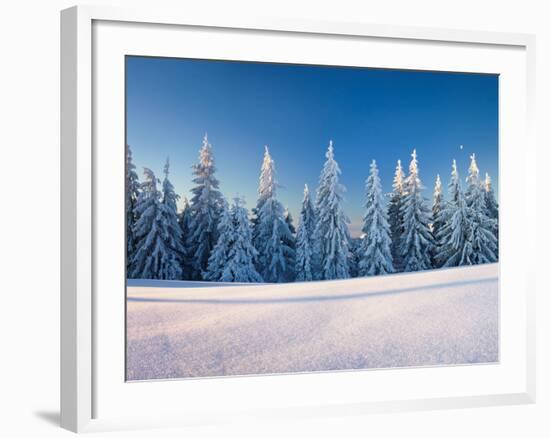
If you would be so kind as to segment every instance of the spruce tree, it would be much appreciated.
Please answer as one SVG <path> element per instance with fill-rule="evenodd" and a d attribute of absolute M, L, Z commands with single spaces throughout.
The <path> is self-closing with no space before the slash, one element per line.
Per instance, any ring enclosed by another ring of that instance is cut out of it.
<path fill-rule="evenodd" d="M 266 144 L 264 147 L 264 153 L 263 160 L 260 172 L 258 190 L 258 197 L 256 206 L 252 210 L 253 243 L 257 249 L 261 243 L 258 241 L 259 229 L 258 224 L 260 211 L 266 199 L 273 197 L 277 187 L 274 162 L 269 152 L 269 148 Z"/>
<path fill-rule="evenodd" d="M 284 214 L 285 221 L 292 235 L 295 235 L 296 233 L 296 229 L 294 225 L 293 218 L 288 208 L 286 208 Z"/>
<path fill-rule="evenodd" d="M 316 198 L 316 208 L 317 220 L 314 236 L 318 260 L 316 278 L 324 280 L 350 278 L 348 260 L 350 249 L 350 238 L 347 225 L 349 221 L 344 212 L 342 206 L 345 188 L 339 181 L 340 169 L 334 157 L 334 147 L 331 139 L 326 155 L 326 160 L 321 173 Z"/>
<path fill-rule="evenodd" d="M 285 210 L 280 202 L 276 198 L 277 183 L 275 177 L 275 164 L 266 145 L 260 177 L 260 183 L 258 191 L 259 197 L 256 208 L 256 215 L 254 227 L 253 242 L 258 252 L 257 265 L 257 270 L 265 282 L 287 282 L 294 280 L 295 251 L 292 246 L 294 238 L 285 219 Z"/>
<path fill-rule="evenodd" d="M 472 255 L 472 246 L 470 242 L 472 223 L 471 218 L 472 216 L 460 184 L 460 178 L 455 160 L 453 160 L 451 178 L 449 185 L 449 201 L 445 203 L 443 208 L 440 212 L 439 217 L 442 224 L 437 232 L 437 237 L 439 244 L 436 257 L 436 262 L 439 267 L 452 267 L 473 264 Z"/>
<path fill-rule="evenodd" d="M 294 281 L 296 273 L 295 274 L 296 254 L 296 229 L 293 222 L 293 218 L 287 207 L 284 212 L 284 219 L 288 229 L 290 233 L 282 235 L 283 243 L 291 249 L 291 251 L 288 251 L 286 257 L 286 265 L 288 266 L 287 281 Z"/>
<path fill-rule="evenodd" d="M 307 183 L 304 188 L 304 195 L 301 208 L 298 229 L 296 235 L 296 281 L 313 281 L 315 269 L 313 258 L 313 254 L 314 244 L 313 235 L 315 228 L 315 214 Z"/>
<path fill-rule="evenodd" d="M 496 224 L 496 220 L 489 218 L 485 200 L 485 190 L 479 178 L 479 171 L 474 153 L 471 157 L 471 161 L 469 169 L 469 174 L 467 179 L 468 185 L 466 196 L 466 201 L 472 216 L 472 224 L 470 240 L 472 248 L 472 260 L 473 264 L 479 264 L 496 262 L 498 257 L 498 252 L 497 239 L 495 235 Z"/>
<path fill-rule="evenodd" d="M 161 200 L 161 194 L 157 187 L 157 179 L 150 169 L 144 168 L 144 180 L 142 184 L 135 211 L 139 218 L 136 223 L 134 230 L 137 241 L 135 254 L 132 260 L 131 277 L 143 279 L 177 279 L 181 274 L 181 267 L 175 250 L 170 245 L 171 241 L 169 235 L 173 228 L 167 219 L 169 215 L 165 206 Z"/>
<path fill-rule="evenodd" d="M 256 270 L 254 263 L 258 253 L 252 243 L 252 232 L 247 209 L 242 205 L 242 201 L 238 198 L 235 198 L 231 211 L 232 222 L 233 226 L 231 244 L 227 255 L 227 259 L 221 277 L 221 281 L 226 282 L 242 282 L 246 283 L 253 282 L 263 282 L 262 278 Z"/>
<path fill-rule="evenodd" d="M 216 170 L 211 145 L 208 141 L 206 133 L 199 154 L 199 162 L 193 166 L 194 182 L 195 186 L 191 189 L 192 195 L 190 203 L 190 213 L 191 217 L 186 248 L 193 257 L 193 271 L 190 279 L 197 280 L 201 279 L 202 273 L 206 271 L 211 252 L 218 239 L 218 232 L 217 228 L 221 205 L 223 198 L 219 190 L 219 183 L 214 175 Z"/>
<path fill-rule="evenodd" d="M 444 204 L 445 204 L 440 176 L 438 173 L 436 179 L 433 196 L 432 211 L 431 220 L 432 218 L 431 229 L 435 244 L 432 253 L 432 263 L 433 267 L 438 267 L 437 256 L 441 243 L 439 236 L 440 235 L 440 231 L 445 222 L 443 215 Z"/>
<path fill-rule="evenodd" d="M 164 167 L 164 179 L 162 185 L 162 202 L 161 209 L 163 220 L 164 240 L 168 256 L 173 262 L 166 266 L 165 271 L 162 275 L 163 279 L 178 280 L 183 279 L 182 262 L 185 255 L 185 248 L 182 241 L 182 232 L 178 221 L 177 204 L 179 197 L 175 192 L 172 184 L 169 178 L 169 171 L 170 165 L 168 157 Z"/>
<path fill-rule="evenodd" d="M 383 197 L 381 182 L 375 160 L 373 160 L 370 167 L 370 174 L 366 182 L 365 204 L 364 202 L 365 212 L 363 219 L 363 226 L 362 231 L 364 234 L 361 244 L 359 262 L 359 276 L 366 276 L 381 275 L 394 272 L 390 244 L 391 246 L 390 229 L 387 219 Z"/>
<path fill-rule="evenodd" d="M 403 267 L 403 262 L 401 252 L 401 240 L 403 233 L 403 217 L 402 206 L 405 193 L 405 187 L 404 185 L 405 177 L 400 160 L 398 160 L 393 181 L 393 190 L 390 196 L 390 199 L 388 207 L 388 221 L 390 226 L 391 238 L 391 248 L 394 270 L 398 272 L 402 271 Z"/>
<path fill-rule="evenodd" d="M 186 197 L 184 197 L 182 203 L 182 209 L 179 215 L 178 220 L 181 231 L 181 243 L 184 250 L 182 261 L 182 278 L 185 280 L 189 280 L 192 278 L 193 266 L 193 255 L 189 253 L 187 246 L 186 248 L 188 236 L 190 235 L 190 229 L 191 215 L 189 203 Z"/>
<path fill-rule="evenodd" d="M 210 281 L 223 281 L 222 279 L 229 255 L 229 252 L 234 241 L 234 231 L 233 218 L 229 207 L 226 201 L 222 202 L 220 217 L 218 223 L 218 231 L 219 237 L 216 244 L 213 249 L 209 258 L 207 270 L 203 274 L 203 279 Z"/>
<path fill-rule="evenodd" d="M 362 237 L 357 237 L 355 238 L 350 238 L 350 253 L 348 258 L 348 262 L 350 277 L 354 278 L 359 276 L 359 266 L 360 260 L 363 254 L 362 249 Z"/>
<path fill-rule="evenodd" d="M 425 270 L 432 267 L 430 256 L 434 243 L 429 227 L 429 222 L 430 212 L 422 195 L 422 184 L 420 180 L 416 150 L 413 150 L 412 157 L 409 167 L 409 174 L 404 182 L 405 193 L 401 209 L 403 216 L 403 233 L 401 241 L 401 252 L 403 259 L 403 269 L 405 272 Z"/>
<path fill-rule="evenodd" d="M 492 219 L 498 220 L 499 212 L 499 208 L 498 203 L 496 199 L 492 185 L 492 181 L 490 175 L 486 172 L 484 183 L 485 195 L 485 199 L 487 211 L 487 215 Z"/>
<path fill-rule="evenodd" d="M 136 241 L 134 230 L 135 224 L 137 220 L 135 209 L 139 195 L 139 182 L 136 167 L 133 163 L 131 150 L 129 145 L 127 145 L 126 168 L 126 193 L 126 232 L 127 252 L 126 256 L 127 270 L 127 275 L 130 275 L 131 262 L 135 253 Z"/>
<path fill-rule="evenodd" d="M 487 211 L 487 216 L 494 221 L 494 225 L 493 232 L 497 240 L 497 247 L 495 255 L 498 261 L 498 249 L 499 227 L 499 207 L 494 192 L 491 179 L 487 172 L 485 176 L 484 187 L 485 200 Z"/>

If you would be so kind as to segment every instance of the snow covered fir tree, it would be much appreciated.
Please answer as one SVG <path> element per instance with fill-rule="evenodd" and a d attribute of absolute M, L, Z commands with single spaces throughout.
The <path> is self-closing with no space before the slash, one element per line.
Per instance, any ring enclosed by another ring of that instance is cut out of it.
<path fill-rule="evenodd" d="M 228 203 L 224 200 L 222 203 L 217 229 L 219 237 L 212 251 L 208 261 L 207 270 L 202 274 L 203 279 L 211 281 L 221 281 L 228 258 L 229 251 L 233 243 L 233 237 L 234 228 L 232 214 Z"/>
<path fill-rule="evenodd" d="M 189 233 L 186 237 L 186 245 L 188 253 L 192 255 L 192 266 L 191 279 L 200 281 L 203 272 L 207 271 L 208 260 L 218 238 L 217 228 L 223 196 L 219 190 L 219 183 L 215 176 L 215 167 L 212 146 L 208 141 L 206 133 L 199 154 L 199 162 L 193 166 L 193 181 L 195 185 L 191 190 L 192 195 L 189 207 L 190 220 L 189 225 Z"/>
<path fill-rule="evenodd" d="M 256 220 L 254 226 L 254 245 L 258 252 L 257 266 L 260 274 L 266 282 L 284 282 L 293 281 L 295 260 L 294 239 L 285 215 L 285 210 L 282 204 L 276 199 L 277 184 L 275 174 L 275 164 L 266 145 L 260 176 L 258 191 L 259 197 L 256 208 Z"/>
<path fill-rule="evenodd" d="M 451 178 L 449 185 L 449 200 L 440 213 L 440 220 L 443 225 L 438 229 L 437 238 L 440 243 L 439 251 L 436 255 L 436 259 L 438 266 L 446 267 L 459 266 L 473 264 L 471 257 L 470 231 L 472 226 L 471 219 L 471 214 L 469 209 L 461 186 L 459 174 L 455 160 L 453 160 Z"/>
<path fill-rule="evenodd" d="M 253 229 L 253 243 L 257 248 L 259 245 L 258 235 L 260 228 L 258 227 L 260 211 L 266 199 L 267 199 L 275 195 L 271 191 L 276 189 L 275 174 L 275 167 L 274 162 L 269 152 L 269 148 L 265 144 L 264 149 L 263 160 L 260 172 L 258 188 L 258 196 L 256 206 L 252 210 L 253 215 L 252 219 Z"/>
<path fill-rule="evenodd" d="M 365 213 L 363 219 L 363 226 L 362 230 L 364 235 L 360 249 L 358 272 L 359 276 L 369 276 L 386 274 L 394 272 L 391 248 L 390 228 L 387 220 L 380 178 L 375 160 L 373 160 L 370 167 L 370 174 L 366 182 L 365 207 Z"/>
<path fill-rule="evenodd" d="M 162 221 L 164 226 L 163 231 L 163 240 L 170 259 L 174 261 L 175 267 L 170 267 L 171 271 L 164 273 L 165 279 L 178 279 L 182 278 L 182 261 L 186 254 L 186 250 L 184 246 L 182 236 L 183 236 L 178 219 L 177 204 L 179 197 L 175 192 L 172 184 L 169 178 L 170 164 L 168 157 L 164 167 L 164 178 L 162 184 L 162 202 L 161 209 Z"/>
<path fill-rule="evenodd" d="M 137 219 L 136 207 L 140 188 L 138 176 L 136 171 L 136 167 L 133 163 L 132 158 L 132 154 L 130 146 L 126 145 L 126 180 L 125 184 L 126 204 L 126 235 L 127 251 L 126 255 L 127 261 L 127 267 L 128 275 L 130 275 L 131 259 L 135 252 L 136 244 L 136 239 L 134 230 Z"/>
<path fill-rule="evenodd" d="M 167 159 L 163 169 L 164 177 L 161 182 L 150 168 L 144 168 L 141 184 L 130 147 L 126 154 L 126 197 L 127 275 L 129 279 L 144 279 L 251 283 L 282 283 L 342 279 L 498 262 L 498 229 L 499 207 L 489 173 L 481 178 L 475 154 L 470 157 L 467 178 L 461 181 L 456 160 L 452 162 L 449 185 L 445 191 L 439 173 L 436 178 L 432 200 L 425 199 L 417 153 L 413 149 L 407 174 L 398 159 L 389 193 L 385 191 L 378 162 L 372 160 L 365 178 L 363 203 L 354 207 L 362 212 L 362 222 L 352 237 L 346 209 L 351 207 L 345 198 L 346 190 L 341 182 L 342 172 L 335 156 L 334 143 L 330 141 L 325 154 L 314 197 L 308 185 L 304 184 L 301 206 L 295 211 L 277 196 L 284 186 L 278 184 L 275 161 L 268 147 L 264 147 L 254 208 L 248 210 L 242 197 L 234 197 L 230 206 L 222 193 L 223 185 L 217 179 L 212 146 L 205 135 L 200 148 L 198 162 L 192 166 L 190 196 L 180 198 L 171 180 L 170 163 Z"/>
<path fill-rule="evenodd" d="M 445 223 L 442 215 L 445 203 L 441 179 L 439 174 L 437 174 L 434 189 L 431 216 L 431 230 L 434 241 L 434 246 L 432 250 L 432 265 L 435 269 L 438 266 L 437 256 L 441 246 L 441 243 L 439 238 L 441 229 Z"/>
<path fill-rule="evenodd" d="M 188 280 L 193 277 L 193 256 L 190 252 L 186 244 L 186 239 L 190 234 L 191 212 L 189 204 L 187 197 L 184 197 L 183 199 L 181 211 L 178 216 L 178 222 L 181 230 L 182 240 L 182 246 L 184 247 L 184 251 L 181 259 L 182 263 L 182 280 Z"/>
<path fill-rule="evenodd" d="M 391 235 L 391 250 L 394 270 L 398 272 L 402 270 L 402 264 L 401 244 L 400 240 L 403 233 L 403 217 L 402 206 L 405 193 L 404 183 L 405 177 L 400 160 L 398 160 L 393 181 L 393 190 L 391 194 L 388 209 L 388 217 Z"/>
<path fill-rule="evenodd" d="M 244 207 L 241 199 L 236 196 L 231 211 L 231 216 L 233 229 L 231 233 L 232 241 L 227 256 L 227 260 L 220 280 L 227 282 L 263 282 L 262 278 L 255 268 L 255 263 L 258 253 L 252 243 L 252 233 L 248 210 Z"/>
<path fill-rule="evenodd" d="M 304 187 L 304 192 L 298 227 L 296 238 L 296 265 L 295 269 L 296 275 L 296 281 L 313 281 L 316 268 L 314 262 L 314 236 L 316 220 L 314 208 L 307 183 Z"/>
<path fill-rule="evenodd" d="M 419 170 L 416 150 L 413 150 L 409 167 L 409 173 L 404 182 L 404 186 L 405 192 L 401 209 L 403 217 L 403 232 L 400 238 L 400 243 L 401 255 L 403 259 L 403 269 L 405 272 L 425 270 L 432 267 L 431 259 L 430 255 L 434 245 L 433 237 L 429 227 L 430 211 L 422 194 L 423 187 L 419 175 Z"/>
<path fill-rule="evenodd" d="M 181 278 L 181 238 L 180 229 L 177 223 L 177 215 L 175 209 L 175 200 L 173 192 L 169 192 L 171 185 L 168 180 L 168 166 L 166 166 L 166 176 L 163 188 L 167 191 L 162 194 L 158 189 L 157 184 L 158 180 L 151 169 L 144 168 L 144 181 L 141 185 L 140 192 L 135 209 L 138 219 L 134 227 L 134 233 L 136 240 L 136 248 L 131 260 L 130 278 L 136 278 L 174 280 Z"/>
<path fill-rule="evenodd" d="M 334 147 L 331 139 L 326 155 L 326 160 L 320 176 L 316 199 L 316 227 L 314 232 L 316 261 L 316 268 L 315 278 L 319 280 L 341 279 L 350 277 L 348 261 L 350 246 L 350 237 L 348 227 L 348 219 L 343 210 L 343 195 L 346 188 L 338 181 L 341 171 L 334 157 Z"/>
<path fill-rule="evenodd" d="M 471 163 L 469 169 L 468 182 L 468 186 L 466 194 L 466 200 L 471 216 L 471 228 L 469 238 L 469 242 L 472 248 L 471 260 L 473 264 L 491 263 L 496 261 L 498 257 L 497 249 L 498 247 L 497 239 L 495 235 L 496 225 L 496 221 L 489 216 L 489 212 L 486 205 L 486 193 L 482 182 L 479 177 L 479 169 L 477 165 L 475 154 L 471 155 Z"/>
<path fill-rule="evenodd" d="M 497 239 L 497 257 L 498 255 L 498 228 L 499 208 L 492 185 L 492 181 L 490 175 L 486 172 L 484 181 L 485 197 L 485 202 L 487 214 L 493 221 L 494 228 L 493 229 L 494 234 Z"/>

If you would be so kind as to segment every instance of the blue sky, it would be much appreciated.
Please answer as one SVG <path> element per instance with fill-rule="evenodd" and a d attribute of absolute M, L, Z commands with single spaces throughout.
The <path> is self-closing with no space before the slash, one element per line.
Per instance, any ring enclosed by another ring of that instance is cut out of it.
<path fill-rule="evenodd" d="M 396 161 L 400 158 L 407 169 L 412 149 L 416 147 L 426 198 L 430 199 L 437 172 L 445 185 L 449 182 L 451 160 L 456 158 L 462 178 L 466 176 L 470 155 L 475 152 L 482 175 L 488 171 L 498 192 L 498 76 L 490 75 L 318 66 L 138 57 L 126 57 L 127 137 L 140 177 L 144 166 L 153 169 L 160 176 L 166 157 L 170 157 L 172 182 L 180 196 L 188 196 L 192 183 L 191 167 L 196 161 L 205 131 L 214 150 L 221 190 L 228 199 L 238 194 L 244 197 L 249 208 L 255 205 L 258 176 L 264 148 L 267 143 L 275 161 L 280 186 L 278 197 L 297 219 L 305 183 L 315 190 L 329 140 L 333 139 L 336 158 L 342 170 L 341 182 L 347 187 L 344 208 L 351 221 L 352 234 L 357 235 L 361 221 L 364 185 L 372 159 L 376 159 L 385 192 L 390 192 Z"/>

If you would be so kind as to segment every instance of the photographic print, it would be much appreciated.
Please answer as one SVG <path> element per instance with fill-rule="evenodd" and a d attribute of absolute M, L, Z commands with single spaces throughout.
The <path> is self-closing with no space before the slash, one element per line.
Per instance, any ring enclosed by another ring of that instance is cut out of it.
<path fill-rule="evenodd" d="M 353 67 L 127 56 L 125 61 L 126 111 L 126 380 L 168 379 L 493 363 L 499 360 L 499 277 L 498 146 L 499 112 L 498 75 Z"/>

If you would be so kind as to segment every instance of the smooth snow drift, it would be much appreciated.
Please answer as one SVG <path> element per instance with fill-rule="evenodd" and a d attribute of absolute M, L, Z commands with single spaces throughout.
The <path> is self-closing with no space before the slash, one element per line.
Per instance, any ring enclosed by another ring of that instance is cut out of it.
<path fill-rule="evenodd" d="M 220 288 L 211 284 L 178 282 L 178 287 L 163 287 L 173 282 L 129 281 L 127 296 L 127 378 L 134 380 L 315 371 L 494 362 L 498 360 L 498 264 L 476 266 L 415 273 L 343 280 L 269 285 L 254 284 Z"/>

